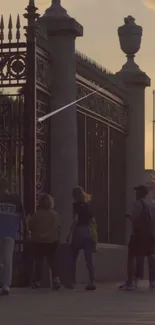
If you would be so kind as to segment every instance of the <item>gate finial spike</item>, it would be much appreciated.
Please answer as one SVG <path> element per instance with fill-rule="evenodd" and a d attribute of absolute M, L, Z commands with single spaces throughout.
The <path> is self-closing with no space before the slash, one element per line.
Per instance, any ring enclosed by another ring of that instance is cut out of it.
<path fill-rule="evenodd" d="M 3 43 L 4 39 L 4 22 L 3 15 L 1 15 L 0 24 L 0 37 L 1 45 Z"/>
<path fill-rule="evenodd" d="M 35 0 L 29 0 L 29 4 L 25 10 L 26 10 L 26 13 L 22 16 L 27 19 L 27 23 L 28 23 L 26 27 L 23 28 L 26 30 L 26 36 L 27 40 L 32 41 L 34 41 L 37 35 L 38 25 L 37 26 L 37 21 L 40 15 L 37 11 L 38 11 L 38 9 L 35 5 Z"/>
<path fill-rule="evenodd" d="M 12 17 L 10 13 L 9 19 L 8 28 L 11 29 L 13 28 L 12 19 Z"/>
<path fill-rule="evenodd" d="M 17 17 L 16 28 L 19 29 L 20 29 L 21 26 L 20 21 L 20 17 L 18 13 Z"/>
<path fill-rule="evenodd" d="M 12 18 L 11 13 L 9 17 L 8 30 L 9 30 L 8 33 L 8 39 L 10 43 L 12 39 L 12 30 L 13 26 L 12 22 Z"/>
<path fill-rule="evenodd" d="M 16 33 L 16 37 L 17 43 L 20 39 L 20 26 L 21 28 L 20 21 L 20 17 L 18 13 L 17 17 L 16 28 L 17 29 Z"/>
<path fill-rule="evenodd" d="M 1 25 L 0 23 L 1 27 L 1 30 L 5 29 L 4 28 L 4 19 L 2 14 L 1 17 Z"/>
<path fill-rule="evenodd" d="M 3 15 L 1 15 L 0 24 L 0 37 L 1 45 L 3 43 L 4 37 L 4 22 Z"/>

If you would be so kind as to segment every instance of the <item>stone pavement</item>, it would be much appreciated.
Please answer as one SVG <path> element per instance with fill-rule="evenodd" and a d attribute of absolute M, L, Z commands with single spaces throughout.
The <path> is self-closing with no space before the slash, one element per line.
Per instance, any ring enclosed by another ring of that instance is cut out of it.
<path fill-rule="evenodd" d="M 39 291 L 33 291 L 30 289 L 13 289 L 12 294 L 8 297 L 0 297 L 0 324 L 5 325 L 70 325 L 93 325 L 97 324 L 112 325 L 146 325 L 155 324 L 155 292 L 147 290 L 146 285 L 141 290 L 134 292 L 121 292 L 117 290 L 115 285 L 100 285 L 96 291 L 97 292 L 85 292 L 83 286 L 81 286 L 74 291 L 70 291 L 63 289 L 59 292 L 52 292 L 48 289 L 42 289 Z"/>

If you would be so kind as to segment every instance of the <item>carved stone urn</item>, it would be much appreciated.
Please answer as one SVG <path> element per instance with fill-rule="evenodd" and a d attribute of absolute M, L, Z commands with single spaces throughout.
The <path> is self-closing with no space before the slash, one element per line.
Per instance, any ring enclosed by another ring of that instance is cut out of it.
<path fill-rule="evenodd" d="M 141 44 L 142 32 L 142 27 L 137 25 L 135 22 L 135 19 L 131 16 L 129 16 L 124 19 L 124 25 L 118 28 L 118 34 L 119 38 L 120 46 L 122 50 L 126 55 L 127 56 L 127 60 L 126 64 L 121 68 L 124 70 L 136 70 L 140 68 L 138 66 L 134 61 L 135 54 L 139 51 Z"/>

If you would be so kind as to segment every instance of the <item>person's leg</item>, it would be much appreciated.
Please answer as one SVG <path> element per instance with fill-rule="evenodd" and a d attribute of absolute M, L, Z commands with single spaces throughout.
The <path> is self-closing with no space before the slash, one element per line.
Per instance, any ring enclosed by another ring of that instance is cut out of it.
<path fill-rule="evenodd" d="M 94 290 L 96 288 L 94 284 L 95 280 L 94 268 L 93 263 L 93 245 L 92 240 L 89 240 L 89 239 L 84 242 L 84 247 L 83 245 L 85 259 L 87 267 L 89 274 L 89 285 L 85 288 L 88 290 Z"/>
<path fill-rule="evenodd" d="M 4 287 L 3 286 L 3 275 L 4 261 L 4 238 L 0 238 L 0 288 Z"/>
<path fill-rule="evenodd" d="M 2 261 L 1 279 L 2 293 L 3 294 L 7 294 L 9 293 L 12 280 L 12 272 L 13 256 L 15 241 L 14 239 L 10 237 L 6 237 L 6 238 L 1 239 L 0 250 L 0 254 L 2 257 L 1 261 Z"/>
<path fill-rule="evenodd" d="M 148 264 L 149 274 L 149 278 L 150 288 L 154 289 L 155 287 L 155 259 L 154 255 L 149 255 L 148 258 Z"/>
<path fill-rule="evenodd" d="M 134 258 L 132 254 L 131 255 L 129 251 L 128 253 L 127 268 L 127 280 L 128 284 L 129 284 L 131 285 L 133 281 L 134 271 L 135 258 Z"/>
<path fill-rule="evenodd" d="M 58 290 L 61 287 L 58 273 L 58 242 L 56 242 L 52 243 L 46 244 L 46 256 L 48 263 L 49 266 L 52 272 L 52 283 L 53 289 L 54 289 Z"/>
<path fill-rule="evenodd" d="M 134 269 L 135 259 L 132 251 L 129 245 L 128 250 L 127 267 L 127 281 L 123 284 L 119 286 L 119 289 L 124 290 L 134 290 L 135 288 L 134 284 L 133 286 Z"/>
<path fill-rule="evenodd" d="M 33 241 L 28 241 L 24 243 L 23 255 L 24 265 L 24 280 L 25 286 L 29 287 L 31 284 L 33 280 L 34 262 L 35 256 L 34 247 L 35 249 Z"/>
<path fill-rule="evenodd" d="M 143 280 L 144 274 L 144 261 L 145 257 L 144 256 L 140 256 L 136 258 L 136 267 L 135 274 L 135 278 L 139 280 Z"/>
<path fill-rule="evenodd" d="M 44 256 L 44 244 L 40 243 L 35 243 L 34 246 L 34 271 L 33 288 L 34 288 L 40 287 L 41 280 L 42 266 L 45 254 Z"/>
<path fill-rule="evenodd" d="M 76 265 L 79 254 L 80 248 L 76 245 L 71 245 L 71 281 L 72 285 L 75 285 L 76 283 Z"/>
<path fill-rule="evenodd" d="M 150 289 L 155 289 L 155 241 L 154 236 L 152 239 L 151 237 L 149 241 L 148 254 L 148 265 L 149 275 L 149 279 Z"/>
<path fill-rule="evenodd" d="M 143 256 L 140 256 L 136 257 L 136 264 L 135 269 L 134 282 L 135 288 L 139 288 L 138 287 L 139 280 L 143 280 L 144 274 L 144 261 L 145 257 Z"/>

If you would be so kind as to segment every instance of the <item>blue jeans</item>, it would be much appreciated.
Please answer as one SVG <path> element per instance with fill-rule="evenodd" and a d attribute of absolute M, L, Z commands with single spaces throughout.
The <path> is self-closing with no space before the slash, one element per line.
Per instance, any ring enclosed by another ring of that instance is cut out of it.
<path fill-rule="evenodd" d="M 93 262 L 93 254 L 94 248 L 93 241 L 92 241 L 90 233 L 89 228 L 88 226 L 83 227 L 77 226 L 73 235 L 73 237 L 71 247 L 71 253 L 72 273 L 72 281 L 75 285 L 76 281 L 76 264 L 79 254 L 80 250 L 83 249 L 86 263 L 89 275 L 89 280 L 90 282 L 94 282 L 95 278 Z"/>
<path fill-rule="evenodd" d="M 13 238 L 9 237 L 3 237 L 5 238 L 0 238 L 0 285 L 3 287 L 7 286 L 9 287 L 11 286 L 12 278 L 12 270 L 13 260 L 13 256 L 15 241 Z"/>

